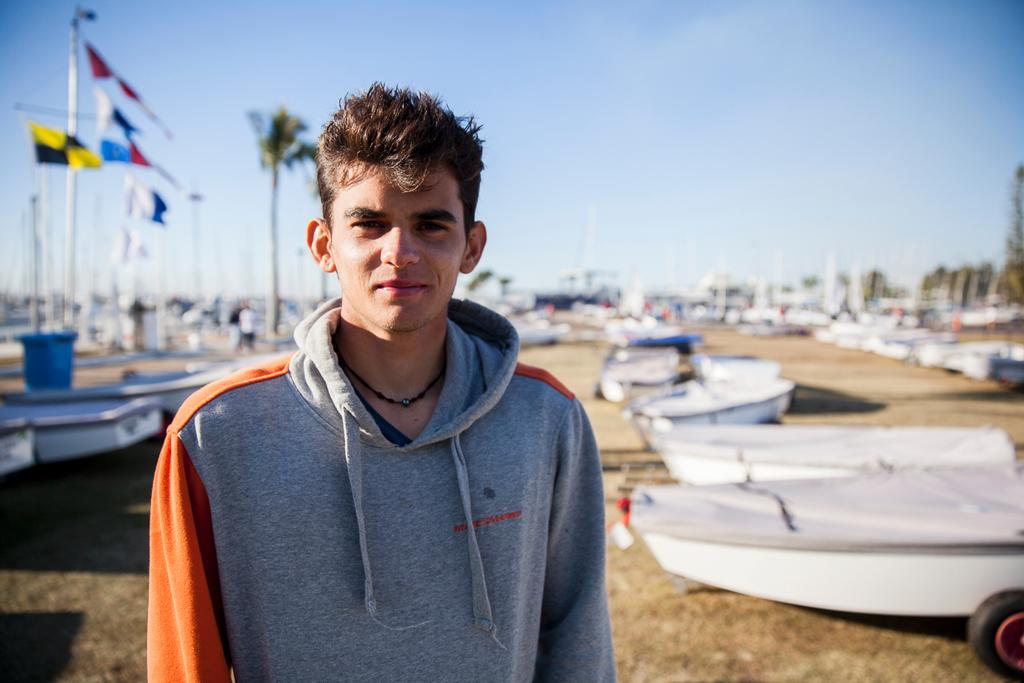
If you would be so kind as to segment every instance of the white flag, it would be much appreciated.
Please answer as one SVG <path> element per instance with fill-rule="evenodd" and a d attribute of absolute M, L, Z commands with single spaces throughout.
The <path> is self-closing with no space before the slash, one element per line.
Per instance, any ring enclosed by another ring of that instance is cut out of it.
<path fill-rule="evenodd" d="M 110 256 L 111 263 L 115 265 L 127 265 L 135 261 L 148 258 L 148 254 L 143 244 L 140 231 L 136 229 L 129 231 L 123 226 L 118 232 Z"/>
<path fill-rule="evenodd" d="M 103 131 L 109 128 L 114 112 L 113 104 L 110 98 L 104 90 L 97 85 L 94 88 L 96 103 L 97 131 Z"/>
<path fill-rule="evenodd" d="M 110 254 L 110 262 L 114 265 L 124 265 L 128 263 L 129 257 L 130 236 L 128 232 L 122 227 L 118 232 Z"/>

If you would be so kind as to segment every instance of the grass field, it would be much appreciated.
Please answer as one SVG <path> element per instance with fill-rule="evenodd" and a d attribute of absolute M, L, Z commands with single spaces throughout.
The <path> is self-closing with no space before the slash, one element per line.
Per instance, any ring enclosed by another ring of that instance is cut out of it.
<path fill-rule="evenodd" d="M 0 680 L 141 681 L 145 676 L 146 547 L 149 488 L 159 444 L 149 443 L 87 460 L 38 468 L 14 476 L 0 487 Z M 965 620 L 867 617 L 793 607 L 710 588 L 679 592 L 640 542 L 624 552 L 612 546 L 608 553 L 608 581 L 619 676 L 622 681 L 998 681 L 975 660 L 964 639 Z M 1009 431 L 1021 454 L 1024 441 L 1024 394 L 930 369 L 915 368 L 864 353 L 837 349 L 806 338 L 754 339 L 723 330 L 709 330 L 706 335 L 710 352 L 755 354 L 781 361 L 784 374 L 800 385 L 787 423 L 997 426 Z M 571 344 L 524 350 L 523 361 L 550 369 L 581 397 L 592 419 L 606 466 L 606 487 L 609 516 L 627 476 L 621 465 L 641 462 L 630 471 L 660 476 L 664 471 L 642 465 L 656 461 L 620 416 L 618 407 L 591 398 L 604 350 L 597 344 Z M 109 379 L 110 368 L 80 375 L 79 383 Z"/>

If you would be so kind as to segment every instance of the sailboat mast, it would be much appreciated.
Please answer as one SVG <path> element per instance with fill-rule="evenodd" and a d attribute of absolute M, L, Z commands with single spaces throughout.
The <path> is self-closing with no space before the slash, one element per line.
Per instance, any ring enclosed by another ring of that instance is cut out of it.
<path fill-rule="evenodd" d="M 66 212 L 66 230 L 64 276 L 64 293 L 62 307 L 64 327 L 71 330 L 74 326 L 75 255 L 76 173 L 76 169 L 69 164 L 67 171 Z M 78 38 L 78 24 L 81 11 L 77 6 L 71 23 L 69 53 L 68 88 L 68 113 L 67 134 L 74 137 L 77 133 L 78 83 L 77 54 Z"/>
<path fill-rule="evenodd" d="M 34 193 L 31 198 L 31 235 L 30 290 L 31 294 L 30 313 L 30 321 L 33 332 L 38 334 L 41 329 L 39 272 L 40 266 L 39 210 L 38 206 L 39 196 Z"/>

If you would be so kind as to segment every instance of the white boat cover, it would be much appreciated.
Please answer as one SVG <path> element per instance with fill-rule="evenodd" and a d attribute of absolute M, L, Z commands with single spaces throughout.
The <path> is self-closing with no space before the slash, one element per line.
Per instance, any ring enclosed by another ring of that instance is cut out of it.
<path fill-rule="evenodd" d="M 697 377 L 702 379 L 714 381 L 749 382 L 764 382 L 772 380 L 778 377 L 780 372 L 780 363 L 749 356 L 696 354 L 691 357 L 690 362 Z"/>
<path fill-rule="evenodd" d="M 84 425 L 117 421 L 133 415 L 159 410 L 161 406 L 159 399 L 152 397 L 140 397 L 136 398 L 72 402 L 8 405 L 0 406 L 0 422 L 13 418 L 27 420 L 31 426 L 40 428 Z"/>
<path fill-rule="evenodd" d="M 704 414 L 725 410 L 737 406 L 769 401 L 794 391 L 796 385 L 790 380 L 778 378 L 762 383 L 706 382 L 691 381 L 673 386 L 667 395 L 662 394 L 642 397 L 630 404 L 630 412 L 641 413 L 653 418 Z"/>
<path fill-rule="evenodd" d="M 655 432 L 651 438 L 654 448 L 665 455 L 678 454 L 727 462 L 777 464 L 813 468 L 848 468 L 852 472 L 941 467 L 1008 465 L 1015 461 L 1015 446 L 1005 431 L 992 427 L 973 428 L 797 425 L 746 425 L 694 426 L 679 425 L 666 432 Z"/>
<path fill-rule="evenodd" d="M 957 553 L 1024 553 L 1024 462 L 1011 466 L 874 473 L 856 477 L 694 487 L 678 485 L 640 488 L 633 494 L 632 525 L 642 533 L 656 532 L 676 538 L 710 543 L 801 550 L 846 552 Z"/>

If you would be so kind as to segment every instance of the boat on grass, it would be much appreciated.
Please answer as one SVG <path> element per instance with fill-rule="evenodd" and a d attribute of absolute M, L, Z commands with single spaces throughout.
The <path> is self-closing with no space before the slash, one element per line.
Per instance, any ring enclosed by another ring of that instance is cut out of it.
<path fill-rule="evenodd" d="M 600 397 L 613 402 L 622 402 L 631 398 L 638 392 L 669 386 L 679 378 L 678 370 L 680 355 L 674 348 L 660 348 L 648 349 L 639 348 L 635 349 L 615 349 L 604 362 L 598 389 Z"/>
<path fill-rule="evenodd" d="M 691 357 L 690 362 L 696 378 L 711 381 L 725 381 L 749 383 L 754 382 L 766 382 L 778 378 L 781 368 L 778 362 L 758 358 L 753 356 L 696 354 Z"/>
<path fill-rule="evenodd" d="M 996 374 L 997 368 L 1012 368 L 1019 362 L 1024 366 L 1024 345 L 1003 341 L 980 341 L 963 343 L 947 343 L 937 342 L 924 344 L 915 350 L 912 358 L 921 365 L 927 367 L 939 367 L 958 372 L 974 379 L 998 378 Z"/>
<path fill-rule="evenodd" d="M 815 608 L 882 615 L 937 616 L 970 616 L 969 639 L 982 660 L 1005 675 L 1024 676 L 1024 473 L 1023 463 L 1009 466 L 874 473 L 848 478 L 695 486 L 644 487 L 634 492 L 630 519 L 664 570 L 689 580 L 775 601 Z"/>
<path fill-rule="evenodd" d="M 605 326 L 605 332 L 609 342 L 622 347 L 673 347 L 683 354 L 690 354 L 703 345 L 703 336 L 698 333 L 693 333 L 678 325 L 671 325 L 648 317 L 641 320 L 631 318 L 608 321 Z"/>
<path fill-rule="evenodd" d="M 282 354 L 269 354 L 258 356 L 244 356 L 237 359 L 208 363 L 198 363 L 190 370 L 155 373 L 128 373 L 120 383 L 78 388 L 51 390 L 39 390 L 5 395 L 4 400 L 9 405 L 42 405 L 107 400 L 121 400 L 144 397 L 154 397 L 158 399 L 164 412 L 169 415 L 173 415 L 189 395 L 208 383 L 218 380 L 244 367 L 277 357 Z"/>
<path fill-rule="evenodd" d="M 139 397 L 108 400 L 0 406 L 0 424 L 10 420 L 21 420 L 27 423 L 33 432 L 32 463 L 48 463 L 74 459 L 127 447 L 160 433 L 164 427 L 161 401 L 154 397 Z"/>
<path fill-rule="evenodd" d="M 34 434 L 28 420 L 22 417 L 8 416 L 10 417 L 0 417 L 0 477 L 31 466 L 34 462 L 33 448 Z"/>
<path fill-rule="evenodd" d="M 697 485 L 853 476 L 865 473 L 946 467 L 1009 465 L 1015 461 L 1015 446 L 1005 431 L 997 428 L 919 427 L 789 425 L 684 426 L 662 432 L 653 430 L 651 441 L 673 476 L 679 481 Z"/>
<path fill-rule="evenodd" d="M 959 345 L 945 357 L 942 364 L 946 369 L 960 372 L 969 378 L 981 380 L 995 377 L 994 369 L 998 366 L 1006 370 L 1018 365 L 1024 369 L 1024 345 L 1007 342 L 974 342 Z"/>
<path fill-rule="evenodd" d="M 666 432 L 678 425 L 718 425 L 755 424 L 779 421 L 791 404 L 795 386 L 794 382 L 781 377 L 761 382 L 705 381 L 693 380 L 673 386 L 665 393 L 647 395 L 632 401 L 624 412 L 648 443 L 652 442 L 654 432 Z"/>

